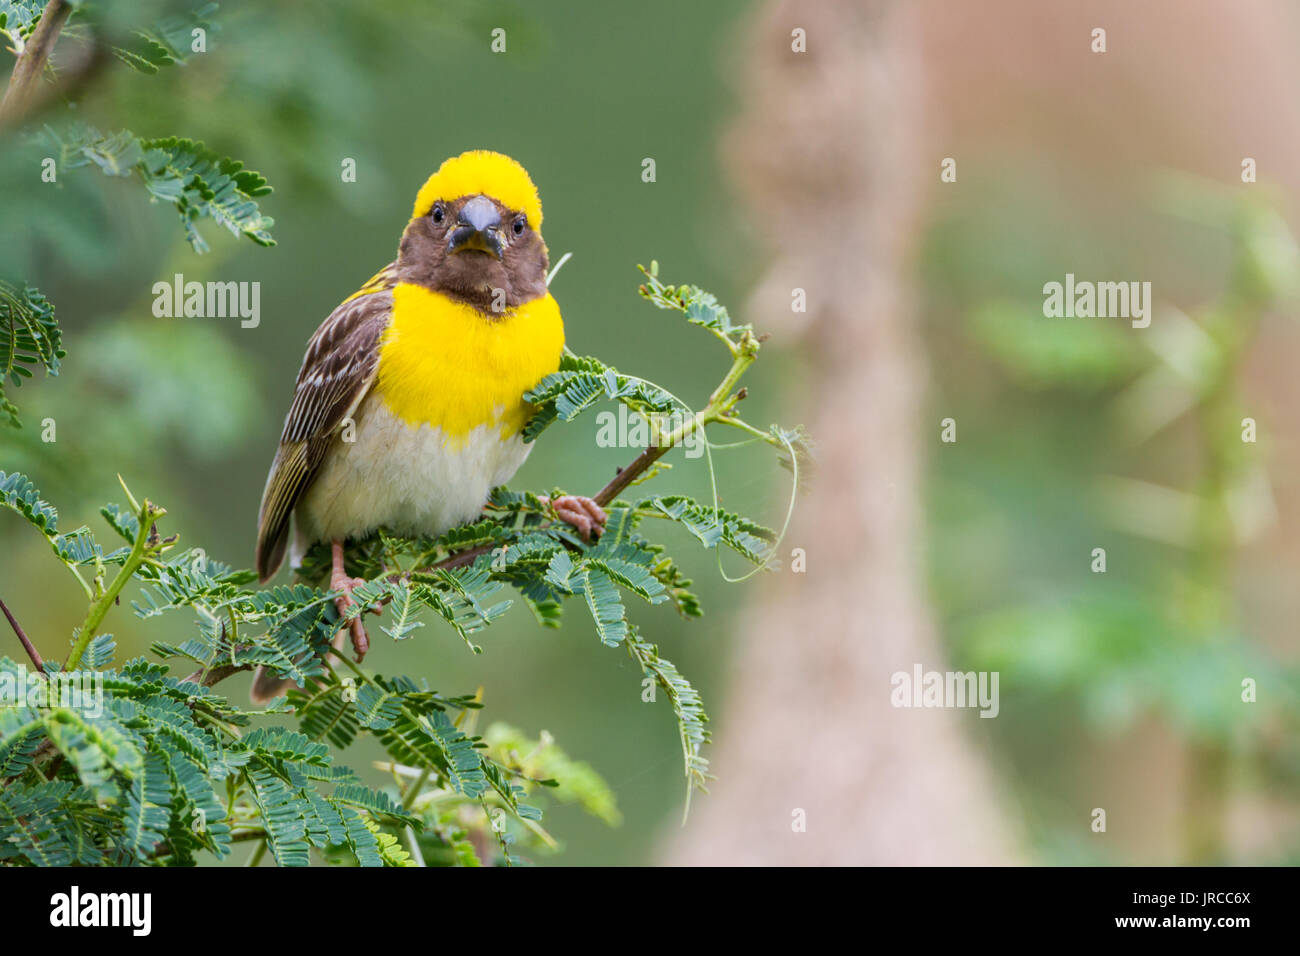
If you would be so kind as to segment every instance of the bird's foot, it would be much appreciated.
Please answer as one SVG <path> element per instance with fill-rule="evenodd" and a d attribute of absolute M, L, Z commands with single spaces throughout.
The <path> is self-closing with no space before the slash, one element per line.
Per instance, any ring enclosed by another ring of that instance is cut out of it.
<path fill-rule="evenodd" d="M 574 527 L 586 542 L 598 538 L 603 533 L 607 520 L 607 514 L 593 499 L 582 496 L 564 495 L 549 502 L 552 509 L 559 518 Z"/>
<path fill-rule="evenodd" d="M 353 578 L 336 571 L 331 577 L 330 588 L 341 592 L 334 600 L 341 619 L 346 618 L 356 603 L 352 596 L 353 589 L 365 583 L 364 578 Z M 364 658 L 369 649 L 369 638 L 361 619 L 361 611 L 357 611 L 349 624 L 352 644 L 356 660 L 359 664 Z M 378 606 L 368 609 L 373 613 L 380 613 Z"/>

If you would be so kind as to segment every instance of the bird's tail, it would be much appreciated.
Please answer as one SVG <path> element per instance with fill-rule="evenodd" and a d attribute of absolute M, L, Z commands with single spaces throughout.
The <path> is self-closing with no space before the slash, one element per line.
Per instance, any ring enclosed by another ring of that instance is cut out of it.
<path fill-rule="evenodd" d="M 264 706 L 272 700 L 285 694 L 292 687 L 298 686 L 292 679 L 279 677 L 272 671 L 263 666 L 259 666 L 256 671 L 250 692 L 250 699 L 256 706 Z"/>
<path fill-rule="evenodd" d="M 256 669 L 249 699 L 257 706 L 263 706 L 272 700 L 287 693 L 290 688 L 300 686 L 290 678 L 281 678 L 276 676 L 275 672 L 262 665 Z M 349 629 L 343 627 L 337 632 L 331 642 L 333 649 L 338 652 Z M 326 654 L 326 660 L 332 666 L 339 663 L 337 658 L 332 654 Z"/>

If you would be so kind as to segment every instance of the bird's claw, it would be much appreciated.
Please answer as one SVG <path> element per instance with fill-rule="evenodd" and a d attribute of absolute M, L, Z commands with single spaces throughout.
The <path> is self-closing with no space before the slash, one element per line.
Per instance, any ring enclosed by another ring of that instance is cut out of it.
<path fill-rule="evenodd" d="M 575 528 L 584 541 L 590 541 L 598 537 L 603 533 L 608 517 L 606 513 L 593 499 L 582 496 L 565 495 L 557 498 L 550 502 L 551 508 L 559 518 Z"/>
<path fill-rule="evenodd" d="M 365 579 L 348 577 L 344 575 L 334 575 L 331 579 L 331 589 L 341 592 L 334 600 L 341 619 L 345 618 L 356 603 L 352 596 L 353 589 L 365 583 Z M 361 619 L 361 611 L 350 622 L 350 634 L 356 662 L 361 663 L 369 649 L 369 638 Z M 381 608 L 373 605 L 369 610 L 373 613 L 380 614 Z"/>

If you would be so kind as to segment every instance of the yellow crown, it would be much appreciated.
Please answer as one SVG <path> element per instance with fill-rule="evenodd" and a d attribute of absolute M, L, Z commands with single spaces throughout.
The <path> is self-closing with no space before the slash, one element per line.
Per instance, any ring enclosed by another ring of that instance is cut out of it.
<path fill-rule="evenodd" d="M 542 221 L 542 209 L 537 190 L 525 169 L 510 157 L 492 151 L 475 150 L 447 159 L 426 182 L 417 195 L 411 218 L 427 215 L 436 201 L 449 201 L 465 196 L 484 194 L 499 201 L 507 207 L 524 213 L 531 228 L 538 232 Z"/>

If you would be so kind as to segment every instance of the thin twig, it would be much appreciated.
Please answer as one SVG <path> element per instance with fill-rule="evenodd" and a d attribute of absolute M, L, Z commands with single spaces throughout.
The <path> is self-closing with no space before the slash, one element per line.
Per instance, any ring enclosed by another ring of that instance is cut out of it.
<path fill-rule="evenodd" d="M 594 496 L 593 500 L 603 508 L 613 502 L 618 495 L 628 487 L 674 446 L 665 443 L 648 446 L 631 464 L 620 469 L 613 479 Z"/>
<path fill-rule="evenodd" d="M 146 499 L 138 512 L 139 526 L 133 547 L 114 579 L 90 607 L 86 618 L 79 631 L 73 648 L 64 664 L 64 671 L 71 670 L 78 664 L 110 608 L 115 604 L 120 593 L 149 554 L 170 542 L 159 538 L 154 521 L 166 514 L 165 510 L 154 505 Z"/>
<path fill-rule="evenodd" d="M 38 22 L 19 53 L 3 98 L 0 102 L 0 123 L 7 125 L 16 122 L 29 112 L 37 99 L 36 95 L 45 69 L 58 37 L 72 10 L 72 5 L 66 0 L 49 0 Z"/>
<path fill-rule="evenodd" d="M 44 664 L 39 654 L 7 606 L 0 599 L 0 609 L 7 619 L 34 665 L 38 673 L 45 674 Z"/>
<path fill-rule="evenodd" d="M 252 669 L 252 664 L 224 664 L 210 668 L 200 668 L 187 676 L 183 681 L 199 684 L 205 687 L 212 687 L 217 683 L 237 673 Z"/>

